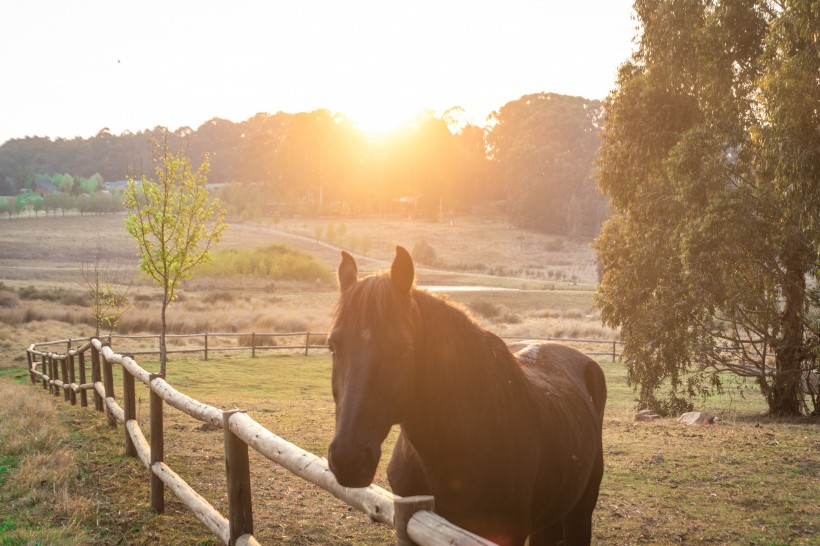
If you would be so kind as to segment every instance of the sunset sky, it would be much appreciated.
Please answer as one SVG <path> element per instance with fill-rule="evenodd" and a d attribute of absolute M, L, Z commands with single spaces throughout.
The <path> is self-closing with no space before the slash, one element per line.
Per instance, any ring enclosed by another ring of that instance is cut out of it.
<path fill-rule="evenodd" d="M 162 125 L 174 130 L 183 125 L 195 128 L 214 116 L 240 122 L 259 112 L 298 112 L 324 108 L 347 115 L 366 130 L 386 130 L 398 125 L 422 110 L 462 106 L 474 123 L 482 124 L 488 113 L 525 94 L 546 91 L 600 99 L 613 87 L 617 66 L 629 56 L 635 31 L 630 0 L 506 1 L 499 2 L 427 0 L 411 2 L 301 0 L 297 2 L 254 1 L 122 0 L 28 0 L 4 3 L 0 13 L 0 141 L 28 136 L 89 137 L 106 127 L 114 134 Z"/>

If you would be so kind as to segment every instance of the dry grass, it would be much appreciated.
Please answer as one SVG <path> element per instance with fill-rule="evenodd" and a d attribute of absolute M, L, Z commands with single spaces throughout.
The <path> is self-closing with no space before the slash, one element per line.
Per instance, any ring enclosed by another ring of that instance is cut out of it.
<path fill-rule="evenodd" d="M 773 421 L 762 415 L 766 407 L 751 384 L 744 387 L 746 398 L 726 397 L 712 400 L 706 408 L 722 417 L 723 423 L 709 427 L 688 427 L 667 419 L 646 423 L 633 422 L 632 395 L 621 365 L 604 363 L 610 389 L 604 432 L 606 471 L 594 522 L 595 544 L 659 544 L 682 543 L 741 544 L 813 544 L 820 529 L 820 455 L 817 424 L 807 420 Z M 174 358 L 169 365 L 169 382 L 196 398 L 223 408 L 241 407 L 272 431 L 314 453 L 324 455 L 333 432 L 333 404 L 330 389 L 330 362 L 326 355 L 288 356 L 266 353 L 258 358 L 236 355 L 204 362 L 191 357 Z M 77 525 L 89 533 L 89 543 L 168 544 L 217 544 L 216 540 L 167 492 L 168 514 L 153 516 L 148 503 L 148 478 L 138 461 L 121 457 L 123 428 L 109 429 L 102 414 L 64 404 L 38 387 L 20 386 L 39 405 L 60 405 L 59 416 L 72 432 L 73 463 L 85 474 L 83 495 L 94 489 L 91 505 L 104 508 L 80 515 Z M 373 523 L 335 499 L 253 453 L 251 459 L 255 530 L 262 543 L 299 545 L 318 544 L 391 544 L 396 539 L 388 528 Z M 200 430 L 200 423 L 171 408 L 165 408 L 166 461 L 217 508 L 226 511 L 222 433 Z M 148 401 L 144 386 L 137 385 L 137 414 L 143 430 L 148 431 Z M 384 460 L 375 480 L 386 486 Z M 389 436 L 383 449 L 388 454 L 395 440 L 395 432 Z M 151 371 L 158 364 L 147 359 L 140 364 Z"/>
<path fill-rule="evenodd" d="M 0 466 L 8 470 L 5 476 L 0 475 L 0 503 L 11 510 L 2 523 L 0 535 L 3 544 L 55 543 L 66 544 L 88 544 L 89 537 L 82 525 L 89 516 L 92 506 L 89 500 L 77 492 L 79 487 L 77 454 L 68 444 L 68 432 L 61 426 L 54 405 L 38 396 L 32 396 L 32 391 L 0 378 L 0 413 L 4 416 L 0 424 Z"/>

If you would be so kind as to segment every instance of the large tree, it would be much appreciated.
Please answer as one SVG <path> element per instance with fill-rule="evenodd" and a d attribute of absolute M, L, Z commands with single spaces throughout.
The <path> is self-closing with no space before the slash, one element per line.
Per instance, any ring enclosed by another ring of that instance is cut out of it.
<path fill-rule="evenodd" d="M 605 201 L 596 189 L 593 177 L 593 169 L 600 145 L 600 133 L 601 102 L 551 93 L 539 93 L 524 96 L 503 106 L 499 111 L 492 114 L 493 126 L 487 135 L 491 155 L 495 163 L 498 183 L 503 187 L 511 221 L 522 226 L 559 234 L 577 235 L 593 238 L 606 214 Z"/>
<path fill-rule="evenodd" d="M 633 55 L 620 69 L 616 87 L 605 102 L 607 115 L 598 174 L 599 186 L 610 198 L 615 211 L 595 243 L 603 275 L 597 299 L 606 323 L 621 328 L 629 377 L 639 391 L 639 405 L 667 412 L 691 407 L 692 398 L 721 389 L 720 373 L 727 370 L 756 377 L 772 414 L 800 413 L 800 376 L 815 363 L 817 295 L 805 281 L 816 273 L 818 258 L 817 226 L 808 219 L 820 217 L 818 162 L 818 2 L 749 0 L 637 0 L 634 7 L 642 32 Z"/>
<path fill-rule="evenodd" d="M 169 147 L 167 138 L 154 141 L 154 153 L 155 179 L 143 177 L 138 181 L 130 177 L 124 194 L 126 206 L 130 212 L 125 222 L 127 231 L 137 242 L 140 252 L 140 268 L 163 289 L 160 330 L 160 374 L 166 375 L 166 310 L 177 297 L 177 290 L 183 280 L 189 279 L 195 267 L 210 260 L 210 251 L 218 242 L 227 226 L 224 222 L 224 211 L 217 200 L 212 200 L 205 186 L 209 165 L 207 155 L 198 169 L 194 171 L 184 150 L 172 151 Z"/>

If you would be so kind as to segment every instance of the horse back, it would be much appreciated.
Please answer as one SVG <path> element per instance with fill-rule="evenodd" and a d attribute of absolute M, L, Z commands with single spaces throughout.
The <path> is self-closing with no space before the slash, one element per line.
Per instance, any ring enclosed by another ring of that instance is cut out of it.
<path fill-rule="evenodd" d="M 513 345 L 510 347 L 529 379 L 538 390 L 546 393 L 567 394 L 567 389 L 580 393 L 590 405 L 593 412 L 598 418 L 599 428 L 602 423 L 607 394 L 605 376 L 599 364 L 587 355 L 571 347 L 553 342 L 526 342 Z"/>

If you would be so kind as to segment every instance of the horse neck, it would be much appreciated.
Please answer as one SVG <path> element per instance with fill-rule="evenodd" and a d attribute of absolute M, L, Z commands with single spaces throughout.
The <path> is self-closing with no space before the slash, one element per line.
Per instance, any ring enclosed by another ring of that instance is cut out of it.
<path fill-rule="evenodd" d="M 406 425 L 411 436 L 414 431 L 436 438 L 435 442 L 447 441 L 460 442 L 470 435 L 482 436 L 494 430 L 501 435 L 507 435 L 512 424 L 527 419 L 526 414 L 530 411 L 531 387 L 520 368 L 502 340 L 481 328 L 461 311 L 425 293 L 424 298 L 418 296 L 423 335 L 422 349 L 417 351 L 416 402 L 411 410 L 414 414 Z"/>

